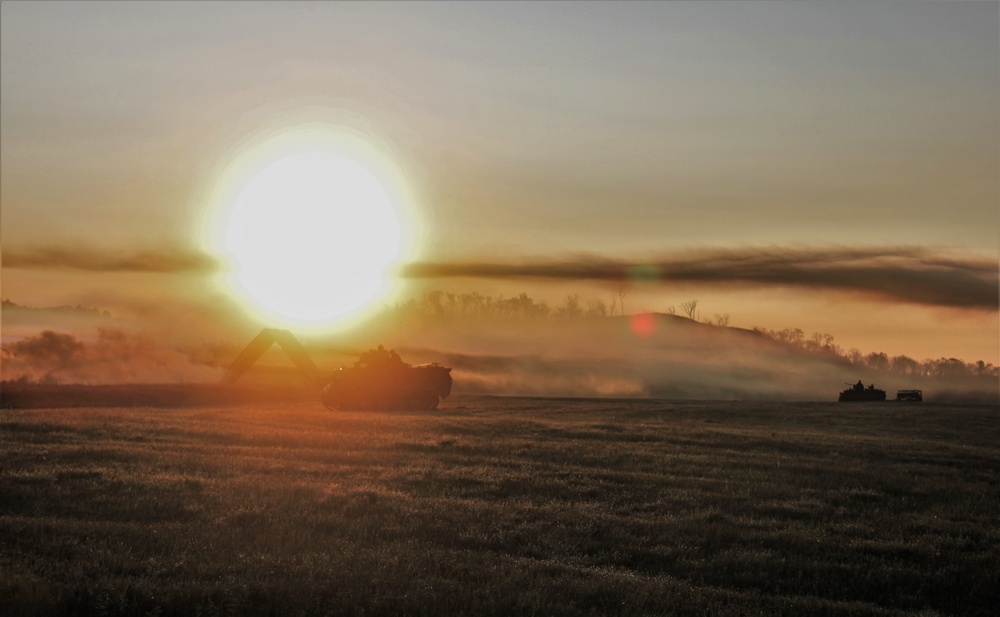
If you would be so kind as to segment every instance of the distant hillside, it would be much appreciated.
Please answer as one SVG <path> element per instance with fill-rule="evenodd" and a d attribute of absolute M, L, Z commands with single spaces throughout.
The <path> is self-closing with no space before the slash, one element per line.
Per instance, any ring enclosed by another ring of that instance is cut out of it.
<path fill-rule="evenodd" d="M 302 337 L 303 344 L 322 371 L 351 364 L 360 352 L 380 344 L 396 349 L 409 363 L 437 362 L 453 368 L 454 392 L 508 395 L 643 397 L 682 399 L 835 401 L 840 390 L 860 380 L 887 390 L 892 398 L 897 389 L 923 389 L 926 401 L 1000 403 L 998 368 L 984 363 L 968 364 L 953 358 L 917 360 L 878 353 L 843 352 L 829 335 L 806 335 L 799 330 L 766 331 L 707 324 L 669 313 L 614 316 L 593 308 L 588 312 L 571 303 L 555 311 L 524 296 L 502 301 L 474 295 L 431 297 L 384 311 L 359 328 L 327 337 Z M 253 335 L 244 340 L 227 339 L 182 341 L 116 326 L 119 322 L 105 312 L 81 307 L 30 308 L 3 302 L 3 379 L 65 384 L 215 382 Z M 247 380 L 293 383 L 299 378 L 287 369 L 291 364 L 277 349 L 266 353 Z M 71 324 L 64 329 L 53 329 L 52 323 Z"/>
<path fill-rule="evenodd" d="M 32 307 L 18 304 L 8 299 L 3 299 L 0 303 L 0 307 L 5 312 L 10 311 L 9 315 L 15 315 L 21 312 L 28 313 L 37 313 L 71 315 L 84 315 L 96 317 L 103 317 L 110 318 L 111 314 L 108 311 L 79 305 L 72 306 L 68 305 L 63 305 L 52 307 Z"/>
<path fill-rule="evenodd" d="M 762 331 L 704 324 L 681 316 L 657 313 L 639 316 L 530 320 L 484 320 L 472 318 L 424 319 L 402 328 L 371 333 L 372 340 L 397 348 L 408 361 L 436 361 L 454 368 L 456 392 L 569 396 L 629 396 L 684 399 L 836 401 L 839 391 L 859 380 L 879 386 L 894 395 L 897 389 L 924 389 L 928 400 L 998 403 L 996 368 L 979 375 L 963 363 L 961 374 L 922 374 L 918 371 L 894 372 L 890 361 L 885 367 L 870 367 L 864 355 L 852 362 L 832 341 L 804 344 L 777 340 Z"/>
<path fill-rule="evenodd" d="M 3 338 L 5 342 L 11 339 L 34 335 L 44 329 L 54 329 L 66 332 L 85 333 L 94 333 L 97 327 L 127 327 L 128 321 L 116 317 L 107 311 L 90 307 L 65 305 L 50 307 L 34 307 L 18 304 L 5 298 L 0 305 L 3 327 Z"/>

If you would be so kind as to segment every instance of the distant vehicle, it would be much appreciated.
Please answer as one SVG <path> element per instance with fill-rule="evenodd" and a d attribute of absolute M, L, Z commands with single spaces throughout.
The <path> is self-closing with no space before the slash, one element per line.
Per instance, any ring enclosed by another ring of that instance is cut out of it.
<path fill-rule="evenodd" d="M 872 384 L 867 387 L 859 380 L 856 384 L 840 393 L 838 401 L 843 402 L 855 402 L 882 401 L 886 401 L 886 391 L 877 388 Z"/>
<path fill-rule="evenodd" d="M 896 400 L 899 401 L 918 402 L 922 402 L 922 391 L 917 389 L 912 389 L 908 390 L 897 390 Z"/>
<path fill-rule="evenodd" d="M 452 382 L 451 369 L 434 364 L 413 366 L 403 362 L 395 352 L 379 347 L 362 354 L 354 367 L 342 368 L 332 375 L 328 384 L 323 390 L 322 401 L 327 408 L 333 410 L 355 409 L 362 410 L 435 410 L 440 400 L 450 396 Z"/>

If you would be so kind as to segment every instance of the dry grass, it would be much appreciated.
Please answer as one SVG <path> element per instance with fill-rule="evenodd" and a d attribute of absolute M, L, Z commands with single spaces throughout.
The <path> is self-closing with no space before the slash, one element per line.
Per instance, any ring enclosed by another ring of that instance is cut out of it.
<path fill-rule="evenodd" d="M 532 615 L 750 615 L 992 615 L 1000 601 L 1000 415 L 996 407 L 876 405 L 687 403 L 458 397 L 433 413 L 328 413 L 312 400 L 209 407 L 0 410 L 0 606 L 4 615 Z"/>

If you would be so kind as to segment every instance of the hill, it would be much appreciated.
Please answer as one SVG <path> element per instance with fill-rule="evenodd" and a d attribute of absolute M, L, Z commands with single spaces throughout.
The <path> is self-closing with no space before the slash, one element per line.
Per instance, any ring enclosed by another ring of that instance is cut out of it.
<path fill-rule="evenodd" d="M 864 356 L 849 357 L 827 339 L 826 345 L 777 340 L 761 331 L 705 324 L 681 316 L 656 313 L 637 316 L 531 320 L 484 320 L 471 317 L 417 320 L 403 327 L 372 333 L 372 339 L 397 348 L 406 358 L 438 362 L 453 367 L 457 392 L 560 396 L 609 396 L 707 400 L 834 400 L 841 389 L 860 380 L 875 384 L 893 394 L 899 389 L 924 389 L 929 400 L 996 403 L 998 399 L 996 370 L 992 367 L 978 375 L 973 367 L 959 362 L 950 373 L 925 374 L 908 366 L 906 370 L 894 371 L 891 362 L 876 367 Z"/>
<path fill-rule="evenodd" d="M 379 314 L 352 331 L 324 337 L 299 336 L 320 369 L 328 371 L 353 363 L 359 353 L 380 344 L 397 350 L 408 363 L 438 362 L 454 369 L 456 393 L 512 395 L 635 397 L 704 400 L 834 400 L 845 384 L 874 383 L 892 395 L 899 389 L 923 389 L 926 401 L 1000 403 L 997 368 L 983 363 L 969 364 L 953 358 L 919 361 L 877 353 L 843 352 L 828 335 L 806 338 L 799 330 L 761 331 L 702 323 L 677 315 L 657 313 L 621 316 L 554 313 L 525 297 L 512 307 L 447 311 L 409 306 Z M 60 384 L 215 382 L 256 332 L 245 334 L 243 339 L 223 338 L 174 341 L 138 330 L 94 325 L 95 337 L 45 330 L 20 337 L 8 336 L 8 312 L 22 309 L 5 303 L 3 379 Z M 291 362 L 277 349 L 270 350 L 246 379 L 258 383 L 298 383 L 298 375 L 288 375 Z M 83 310 L 87 314 L 106 320 L 101 312 Z"/>

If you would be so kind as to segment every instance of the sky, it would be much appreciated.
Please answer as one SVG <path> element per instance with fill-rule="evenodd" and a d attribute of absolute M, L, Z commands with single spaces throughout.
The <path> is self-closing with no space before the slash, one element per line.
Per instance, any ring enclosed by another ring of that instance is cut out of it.
<path fill-rule="evenodd" d="M 205 313 L 210 304 L 216 319 L 258 327 L 241 302 L 219 286 L 216 259 L 204 240 L 226 171 L 256 140 L 305 123 L 331 123 L 363 138 L 387 160 L 414 213 L 414 249 L 400 269 L 396 299 L 433 290 L 531 296 L 558 305 L 567 294 L 622 303 L 623 312 L 661 311 L 696 298 L 706 314 L 729 314 L 731 326 L 830 332 L 845 347 L 925 358 L 951 357 L 1000 363 L 997 281 L 1000 244 L 1000 4 L 993 2 L 488 3 L 4 2 L 0 6 L 0 189 L 3 297 L 24 306 L 82 305 L 137 320 Z M 27 332 L 4 321 L 4 343 Z M 595 265 L 640 276 L 595 275 Z"/>

